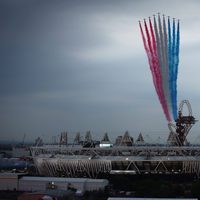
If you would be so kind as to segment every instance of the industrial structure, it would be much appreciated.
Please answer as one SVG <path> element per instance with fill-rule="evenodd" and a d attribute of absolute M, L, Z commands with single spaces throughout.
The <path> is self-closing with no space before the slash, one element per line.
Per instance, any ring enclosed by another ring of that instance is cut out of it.
<path fill-rule="evenodd" d="M 188 134 L 192 127 L 197 121 L 193 116 L 192 113 L 192 109 L 190 104 L 188 100 L 182 100 L 179 106 L 178 117 L 175 121 L 176 123 L 176 125 L 172 124 L 174 123 L 169 123 L 168 125 L 170 132 L 169 139 L 168 137 L 168 142 L 172 141 L 171 142 L 171 144 L 180 146 L 187 145 L 187 140 L 186 138 Z M 189 114 L 185 115 L 183 113 L 183 106 L 185 105 L 187 107 L 188 113 Z"/>

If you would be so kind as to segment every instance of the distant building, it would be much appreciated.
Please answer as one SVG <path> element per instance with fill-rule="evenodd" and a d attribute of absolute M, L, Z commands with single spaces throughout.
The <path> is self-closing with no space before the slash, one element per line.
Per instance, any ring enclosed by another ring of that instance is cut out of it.
<path fill-rule="evenodd" d="M 0 173 L 0 190 L 9 190 L 13 191 L 14 190 L 18 190 L 19 178 L 24 175 L 26 174 L 22 173 Z"/>
<path fill-rule="evenodd" d="M 19 183 L 18 190 L 23 191 L 45 191 L 48 189 L 69 190 L 67 189 L 72 188 L 77 191 L 81 191 L 83 193 L 86 191 L 91 191 L 104 190 L 105 187 L 109 184 L 108 180 L 104 179 L 98 179 L 78 178 L 71 178 L 51 177 L 37 177 L 25 176 L 19 179 Z"/>
<path fill-rule="evenodd" d="M 0 144 L 0 158 L 7 157 L 12 157 L 12 145 L 10 144 Z"/>
<path fill-rule="evenodd" d="M 31 149 L 27 146 L 28 147 L 24 146 L 15 146 L 14 148 L 13 146 L 12 153 L 12 157 L 16 158 L 25 157 L 29 157 L 31 155 L 30 150 Z"/>

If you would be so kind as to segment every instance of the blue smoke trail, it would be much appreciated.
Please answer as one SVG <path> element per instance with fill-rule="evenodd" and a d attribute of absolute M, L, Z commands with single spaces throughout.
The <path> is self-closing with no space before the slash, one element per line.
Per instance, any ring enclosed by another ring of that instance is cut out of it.
<path fill-rule="evenodd" d="M 180 32 L 179 23 L 178 21 L 177 30 L 176 41 L 175 52 L 175 56 L 174 71 L 174 78 L 175 80 L 174 85 L 175 83 L 174 87 L 175 91 L 173 92 L 175 93 L 174 98 L 174 111 L 173 115 L 174 119 L 177 119 L 177 82 L 178 70 L 179 58 L 179 54 L 180 38 Z"/>
<path fill-rule="evenodd" d="M 176 43 L 175 28 L 175 19 L 173 19 L 173 30 L 172 39 L 173 37 L 172 42 L 172 53 L 171 51 L 172 55 L 172 99 L 173 113 L 173 117 L 175 121 L 177 117 L 176 102 L 176 95 L 177 97 L 176 90 L 176 62 L 177 64 L 176 59 L 177 59 L 176 54 Z"/>
<path fill-rule="evenodd" d="M 175 36 L 175 21 L 173 18 L 172 31 L 171 30 L 170 20 L 168 17 L 168 38 L 169 36 L 168 43 L 168 49 L 169 59 L 169 87 L 171 99 L 171 103 L 172 113 L 174 120 L 176 120 L 176 116 L 175 101 L 175 70 L 174 72 L 175 66 L 175 41 L 176 43 Z"/>
<path fill-rule="evenodd" d="M 170 20 L 168 17 L 168 57 L 169 75 L 169 87 L 171 98 L 171 104 L 172 112 L 174 120 L 178 119 L 177 118 L 177 79 L 178 73 L 179 55 L 180 37 L 180 32 L 179 23 L 178 21 L 177 27 L 177 31 L 176 33 L 175 19 L 173 19 L 172 32 L 171 29 Z"/>

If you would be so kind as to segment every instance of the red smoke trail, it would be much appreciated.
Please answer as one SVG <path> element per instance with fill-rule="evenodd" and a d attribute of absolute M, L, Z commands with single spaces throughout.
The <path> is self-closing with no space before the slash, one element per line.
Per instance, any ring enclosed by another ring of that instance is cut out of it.
<path fill-rule="evenodd" d="M 149 46 L 149 50 L 151 54 L 152 57 L 153 53 L 152 48 L 151 41 L 148 29 L 145 19 L 144 21 L 145 29 L 147 37 L 148 44 Z"/>
<path fill-rule="evenodd" d="M 152 75 L 154 82 L 154 86 L 156 90 L 158 97 L 160 97 L 159 91 L 159 87 L 156 73 L 155 64 L 154 53 L 152 47 L 151 40 L 147 25 L 145 19 L 144 21 L 145 31 L 146 33 L 149 50 L 148 48 L 148 58 L 150 61 L 150 70 L 151 68 Z"/>
<path fill-rule="evenodd" d="M 142 27 L 140 21 L 139 23 L 140 29 L 144 45 L 145 50 L 147 54 L 149 64 L 151 72 L 152 72 L 153 82 L 157 93 L 157 86 L 156 81 L 155 74 L 152 63 L 152 57 L 151 52 L 148 47 L 146 41 Z M 150 36 L 148 42 L 149 44 L 150 42 Z"/>
<path fill-rule="evenodd" d="M 154 85 L 158 96 L 159 96 L 158 81 L 157 82 L 156 71 L 154 65 L 154 55 L 152 47 L 151 40 L 147 25 L 145 19 L 144 21 L 145 31 L 146 33 L 148 45 L 149 48 L 148 53 L 148 58 L 150 61 L 150 66 L 152 73 L 153 79 L 155 83 Z"/>
<path fill-rule="evenodd" d="M 148 50 L 149 52 L 147 45 L 146 46 L 146 41 L 143 31 L 141 24 L 141 22 L 139 22 L 140 29 L 143 41 L 145 50 L 148 56 Z"/>

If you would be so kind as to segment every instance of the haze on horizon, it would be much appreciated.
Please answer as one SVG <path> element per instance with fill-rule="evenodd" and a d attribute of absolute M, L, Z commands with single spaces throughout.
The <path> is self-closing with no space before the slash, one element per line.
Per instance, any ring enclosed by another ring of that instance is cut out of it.
<path fill-rule="evenodd" d="M 0 140 L 21 140 L 25 132 L 28 141 L 40 136 L 47 139 L 54 135 L 58 135 L 61 131 L 68 131 L 72 138 L 77 131 L 84 133 L 89 130 L 100 139 L 106 131 L 112 139 L 128 130 L 133 137 L 141 132 L 154 137 L 167 137 L 169 132 L 166 121 L 153 86 L 151 75 L 139 30 L 138 21 L 159 12 L 180 20 L 180 57 L 178 81 L 178 100 L 187 99 L 191 102 L 194 116 L 199 119 L 200 108 L 199 103 L 200 95 L 199 91 L 200 81 L 199 77 L 200 33 L 200 2 L 196 0 L 173 0 L 165 1 L 154 0 L 150 1 L 144 0 L 140 1 L 106 0 L 98 1 L 86 0 L 82 1 L 64 0 L 55 1 L 51 0 L 0 0 L 0 122 Z M 198 122 L 190 133 L 191 141 L 200 135 L 200 126 Z"/>

